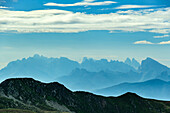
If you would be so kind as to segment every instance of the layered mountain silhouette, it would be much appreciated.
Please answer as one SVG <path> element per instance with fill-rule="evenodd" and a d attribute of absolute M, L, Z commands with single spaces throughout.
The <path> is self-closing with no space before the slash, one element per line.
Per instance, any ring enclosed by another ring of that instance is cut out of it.
<path fill-rule="evenodd" d="M 166 82 L 170 81 L 170 70 L 168 67 L 161 64 L 155 60 L 151 58 L 148 58 L 142 61 L 141 65 L 133 58 L 132 60 L 128 58 L 125 62 L 115 61 L 109 61 L 105 59 L 98 60 L 90 59 L 85 57 L 81 63 L 69 59 L 64 57 L 58 58 L 48 58 L 43 56 L 37 55 L 32 56 L 34 57 L 30 57 L 26 59 L 24 58 L 21 60 L 14 61 L 9 63 L 6 67 L 0 70 L 0 81 L 4 80 L 8 78 L 18 78 L 29 77 L 40 80 L 44 82 L 53 82 L 57 81 L 63 84 L 70 89 L 74 91 L 78 91 L 80 90 L 93 92 L 97 89 L 101 89 L 125 83 L 141 83 L 146 81 L 155 79 L 159 79 L 165 82 Z M 158 93 L 154 98 L 162 99 L 160 95 Z M 141 91 L 140 93 L 136 92 L 140 95 L 144 94 Z M 147 92 L 147 88 L 142 91 Z M 116 92 L 114 93 L 121 92 L 121 90 Z M 153 97 L 151 96 L 147 95 L 151 98 Z M 136 89 L 138 86 L 137 84 Z"/>
<path fill-rule="evenodd" d="M 26 59 L 24 58 L 21 60 L 14 61 L 9 63 L 6 67 L 1 70 L 0 71 L 0 77 L 1 79 L 5 79 L 10 77 L 14 78 L 15 77 L 30 77 L 38 79 L 46 82 L 55 80 L 57 78 L 62 76 L 69 75 L 73 70 L 77 68 L 81 69 L 81 68 L 85 69 L 89 71 L 96 72 L 107 70 L 107 71 L 111 71 L 128 72 L 132 70 L 134 71 L 136 70 L 132 67 L 122 62 L 116 61 L 110 61 L 110 62 L 105 59 L 99 60 L 90 59 L 84 58 L 83 62 L 81 63 L 69 59 L 64 57 L 58 58 L 48 58 L 37 54 L 32 57 L 30 57 Z"/>
<path fill-rule="evenodd" d="M 170 82 L 166 82 L 158 79 L 152 79 L 154 80 L 144 81 L 146 82 L 130 83 L 124 83 L 110 87 L 98 90 L 95 92 L 98 94 L 110 96 L 118 96 L 128 92 L 132 92 L 137 94 L 143 97 L 150 98 L 166 100 L 170 100 Z"/>
<path fill-rule="evenodd" d="M 73 90 L 83 90 L 92 91 L 96 89 L 103 88 L 114 85 L 119 84 L 125 82 L 132 82 L 139 81 L 141 77 L 139 73 L 132 71 L 130 71 L 126 73 L 120 72 L 106 71 L 94 72 L 90 72 L 84 69 L 76 69 L 72 71 L 72 73 L 67 76 L 60 77 L 59 79 L 56 79 L 60 82 L 68 87 Z"/>
<path fill-rule="evenodd" d="M 33 79 L 29 78 L 21 78 L 19 79 L 10 79 L 6 80 L 0 84 L 0 108 L 2 112 L 14 111 L 14 112 L 18 111 L 18 113 L 31 113 L 35 112 L 40 113 L 126 113 L 161 113 L 166 113 L 170 112 L 170 106 L 169 102 L 152 100 L 142 98 L 135 94 L 131 93 L 127 93 L 121 96 L 116 98 L 114 97 L 104 97 L 85 92 L 73 92 L 69 90 L 62 85 L 56 82 L 52 83 L 42 83 Z"/>

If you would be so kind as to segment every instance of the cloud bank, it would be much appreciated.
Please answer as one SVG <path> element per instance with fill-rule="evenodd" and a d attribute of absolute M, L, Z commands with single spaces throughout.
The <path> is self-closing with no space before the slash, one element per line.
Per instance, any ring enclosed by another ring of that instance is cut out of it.
<path fill-rule="evenodd" d="M 92 14 L 78 13 L 80 12 L 74 13 L 70 11 L 62 10 L 45 10 L 23 11 L 13 11 L 2 9 L 0 9 L 0 16 L 1 14 L 0 23 L 0 32 L 10 32 L 29 33 L 38 32 L 36 33 L 45 32 L 57 32 L 62 33 L 79 32 L 91 30 L 107 30 L 113 32 L 117 30 L 129 32 L 137 32 L 141 31 L 145 32 L 166 33 L 170 33 L 170 8 L 161 8 L 163 9 L 151 10 L 146 10 L 134 11 L 130 10 L 126 11 L 119 11 L 115 13 L 105 14 Z"/>
<path fill-rule="evenodd" d="M 85 1 L 75 3 L 73 4 L 65 4 L 51 3 L 47 3 L 43 5 L 48 6 L 58 6 L 62 7 L 75 6 L 94 6 L 105 5 L 109 5 L 114 3 L 118 3 L 117 2 L 109 1 L 97 2 L 93 2 L 96 0 L 83 0 Z"/>

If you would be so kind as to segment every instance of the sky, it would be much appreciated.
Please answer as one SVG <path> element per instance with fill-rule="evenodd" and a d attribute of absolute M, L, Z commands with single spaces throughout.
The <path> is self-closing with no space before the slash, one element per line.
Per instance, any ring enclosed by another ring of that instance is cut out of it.
<path fill-rule="evenodd" d="M 65 1 L 57 0 L 0 0 L 0 68 L 6 66 L 11 61 L 12 61 L 37 54 L 43 55 L 49 57 L 67 57 L 74 60 L 81 61 L 83 57 L 88 57 L 98 59 L 105 58 L 111 60 L 125 60 L 127 57 L 132 58 L 136 58 L 139 62 L 149 56 L 170 67 L 170 0 L 113 0 L 63 0 Z"/>

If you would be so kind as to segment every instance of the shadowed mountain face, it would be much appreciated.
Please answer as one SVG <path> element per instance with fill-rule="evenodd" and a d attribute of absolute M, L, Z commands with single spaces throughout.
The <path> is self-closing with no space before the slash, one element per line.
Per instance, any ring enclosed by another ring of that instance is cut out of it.
<path fill-rule="evenodd" d="M 131 83 L 124 83 L 110 87 L 102 89 L 96 91 L 97 93 L 98 94 L 110 96 L 118 96 L 128 92 L 132 92 L 137 94 L 143 97 L 165 100 L 170 100 L 170 82 L 166 82 L 158 79 L 153 79 L 155 80 L 150 80 L 145 82 Z"/>
<path fill-rule="evenodd" d="M 136 95 L 137 94 L 128 93 L 116 98 L 112 97 L 105 97 L 94 95 L 90 93 L 82 92 L 72 92 L 59 83 L 51 83 L 47 84 L 39 82 L 29 78 L 23 78 L 21 79 L 9 79 L 5 81 L 0 84 L 0 109 L 12 108 L 19 109 L 24 109 L 37 112 L 47 112 L 47 111 L 51 113 L 56 112 L 65 112 L 69 113 L 73 112 L 80 113 L 131 113 L 158 113 L 162 112 L 166 113 L 170 112 L 169 106 L 170 108 L 169 102 L 163 102 L 154 100 L 150 100 L 142 98 Z"/>

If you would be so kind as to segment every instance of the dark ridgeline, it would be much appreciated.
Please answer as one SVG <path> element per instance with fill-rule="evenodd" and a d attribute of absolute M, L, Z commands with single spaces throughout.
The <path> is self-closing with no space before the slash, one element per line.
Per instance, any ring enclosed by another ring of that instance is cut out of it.
<path fill-rule="evenodd" d="M 170 102 L 165 102 L 153 100 L 146 99 L 142 98 L 135 94 L 131 93 L 127 93 L 123 95 L 116 98 L 114 97 L 104 97 L 85 92 L 73 92 L 69 90 L 62 85 L 56 82 L 52 83 L 42 83 L 33 79 L 29 78 L 18 78 L 14 79 L 10 79 L 6 80 L 0 84 L 0 109 L 4 110 L 8 108 L 22 109 L 23 110 L 24 109 L 36 112 L 40 112 L 57 113 L 67 112 L 67 113 L 71 112 L 82 113 L 166 113 L 170 112 Z"/>

